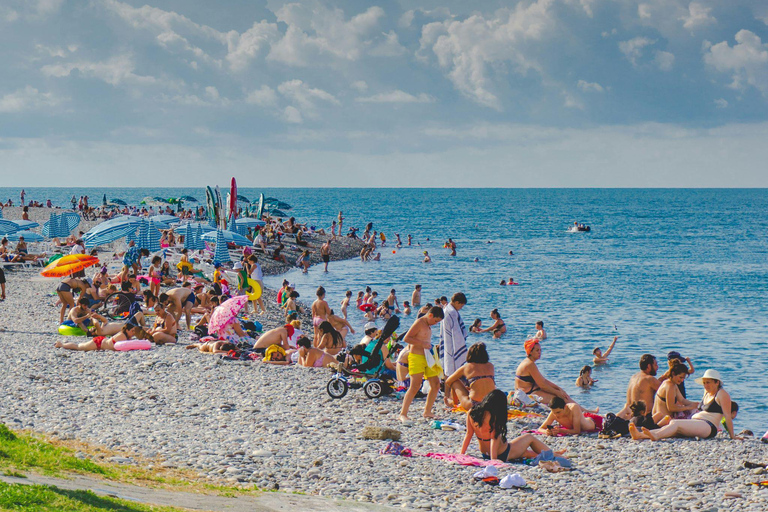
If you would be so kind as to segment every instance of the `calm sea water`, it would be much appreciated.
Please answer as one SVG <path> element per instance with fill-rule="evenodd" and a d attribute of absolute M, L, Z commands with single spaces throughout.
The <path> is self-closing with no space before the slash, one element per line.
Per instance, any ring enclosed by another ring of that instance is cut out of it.
<path fill-rule="evenodd" d="M 514 369 L 524 355 L 521 342 L 533 333 L 535 320 L 544 320 L 549 334 L 540 364 L 543 373 L 586 405 L 599 405 L 603 411 L 615 411 L 623 404 L 628 378 L 637 371 L 640 355 L 651 352 L 665 365 L 667 351 L 676 350 L 692 359 L 699 377 L 707 367 L 721 371 L 727 388 L 742 407 L 737 424 L 761 432 L 768 428 L 766 336 L 768 319 L 768 190 L 608 190 L 292 189 L 241 189 L 240 193 L 255 199 L 261 191 L 295 206 L 289 213 L 326 229 L 340 209 L 345 213 L 345 225 L 362 227 L 370 221 L 389 238 L 380 262 L 333 262 L 327 275 L 314 266 L 307 276 L 295 271 L 289 274 L 304 299 L 311 302 L 318 284 L 327 288 L 332 307 L 337 307 L 347 288 L 355 292 L 370 284 L 382 298 L 394 287 L 400 300 L 408 299 L 415 283 L 423 284 L 423 300 L 463 291 L 470 301 L 461 313 L 467 323 L 478 317 L 488 326 L 490 309 L 498 308 L 509 329 L 501 340 L 492 340 L 489 335 L 471 335 L 471 341 L 485 341 L 497 370 L 497 383 L 505 390 L 513 385 Z M 99 204 L 103 193 L 135 203 L 147 195 L 175 196 L 191 195 L 204 200 L 204 190 L 198 189 L 27 189 L 28 197 L 66 205 L 70 196 L 87 194 Z M 573 384 L 581 367 L 591 363 L 591 350 L 597 346 L 606 347 L 617 332 L 620 337 L 609 364 L 594 370 L 599 383 L 590 391 L 577 390 Z M 415 246 L 393 251 L 394 233 L 413 234 Z M 565 229 L 577 219 L 592 226 L 592 233 L 570 234 Z M 458 255 L 452 258 L 441 245 L 450 236 L 458 243 Z M 20 189 L 0 189 L 0 198 L 18 200 Z M 699 399 L 702 388 L 691 381 L 687 386 L 689 398 Z M 513 276 L 520 286 L 501 287 L 498 282 Z M 421 264 L 423 249 L 431 252 L 433 264 Z M 349 317 L 357 329 L 364 321 L 357 311 Z M 267 284 L 276 287 L 282 278 L 267 278 Z"/>

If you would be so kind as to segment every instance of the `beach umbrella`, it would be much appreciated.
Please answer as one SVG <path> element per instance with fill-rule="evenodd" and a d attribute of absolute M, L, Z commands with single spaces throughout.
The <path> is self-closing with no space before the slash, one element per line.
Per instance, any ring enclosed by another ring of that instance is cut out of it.
<path fill-rule="evenodd" d="M 266 211 L 270 216 L 275 217 L 287 217 L 288 215 L 284 212 L 278 209 L 270 209 Z"/>
<path fill-rule="evenodd" d="M 220 333 L 230 324 L 236 320 L 238 314 L 243 308 L 248 301 L 247 295 L 240 295 L 227 300 L 214 309 L 208 322 L 208 329 L 209 333 Z"/>
<path fill-rule="evenodd" d="M 177 199 L 181 201 L 192 202 L 198 202 L 198 201 L 195 197 L 186 195 L 188 196 L 182 196 Z"/>
<path fill-rule="evenodd" d="M 0 207 L 0 219 L 3 219 L 3 209 L 4 208 Z"/>
<path fill-rule="evenodd" d="M 0 235 L 4 235 L 8 234 L 13 233 L 20 230 L 20 227 L 14 222 L 7 220 L 0 220 Z"/>
<path fill-rule="evenodd" d="M 140 223 L 138 227 L 138 236 L 137 245 L 141 248 L 148 248 L 148 237 L 149 229 L 148 220 L 145 218 L 141 218 Z"/>
<path fill-rule="evenodd" d="M 184 224 L 180 229 L 180 233 L 184 238 L 184 248 L 190 250 L 195 250 L 194 237 L 194 231 L 190 225 L 191 224 Z"/>
<path fill-rule="evenodd" d="M 235 224 L 239 226 L 242 226 L 246 228 L 255 228 L 264 227 L 266 224 L 266 222 L 256 219 L 248 217 L 244 217 L 236 219 Z"/>
<path fill-rule="evenodd" d="M 132 241 L 136 243 L 138 246 L 138 238 L 136 232 L 136 227 L 134 227 L 132 231 L 128 232 L 126 236 L 126 244 L 128 244 Z M 88 246 L 88 244 L 85 245 Z"/>
<path fill-rule="evenodd" d="M 198 223 L 197 229 L 195 231 L 194 242 L 196 250 L 204 250 L 206 247 L 205 242 L 203 239 L 203 234 L 204 228 L 202 224 Z"/>
<path fill-rule="evenodd" d="M 203 235 L 202 240 L 210 242 L 218 242 L 219 235 L 221 235 L 226 243 L 232 243 L 239 246 L 249 246 L 253 244 L 245 237 L 235 232 L 227 230 L 217 230 L 217 232 L 210 232 Z"/>
<path fill-rule="evenodd" d="M 139 223 L 138 217 L 124 216 L 120 216 L 101 223 L 95 226 L 83 236 L 86 247 L 92 247 L 112 242 L 128 235 L 134 234 Z"/>
<path fill-rule="evenodd" d="M 106 194 L 104 194 L 103 197 L 102 206 L 106 206 L 107 205 L 107 201 Z"/>
<path fill-rule="evenodd" d="M 113 204 L 123 206 L 127 206 L 127 202 L 126 202 L 123 200 L 118 198 L 114 198 L 109 201 Z"/>
<path fill-rule="evenodd" d="M 242 202 L 249 203 L 251 202 L 248 198 L 242 195 L 238 194 L 237 196 L 237 200 Z"/>
<path fill-rule="evenodd" d="M 161 247 L 160 242 L 162 235 L 155 225 L 153 220 L 150 218 L 148 229 L 147 243 L 147 247 L 150 252 L 155 252 L 160 251 Z"/>
<path fill-rule="evenodd" d="M 161 214 L 159 215 L 150 216 L 150 220 L 153 220 L 157 224 L 161 223 L 165 225 L 169 225 L 175 223 L 180 223 L 180 218 L 170 215 Z"/>
<path fill-rule="evenodd" d="M 20 237 L 24 237 L 25 241 L 30 242 L 39 242 L 44 240 L 46 238 L 41 235 L 31 231 L 22 230 L 9 234 L 7 234 L 6 237 L 9 241 L 18 241 Z"/>
<path fill-rule="evenodd" d="M 16 224 L 20 229 L 26 230 L 35 229 L 33 228 L 39 227 L 39 223 L 27 220 L 14 220 L 10 222 L 12 222 Z"/>
<path fill-rule="evenodd" d="M 189 226 L 196 231 L 199 227 L 201 229 L 203 233 L 210 231 L 215 231 L 215 228 L 213 228 L 206 222 L 189 222 L 191 223 L 184 224 L 180 227 L 187 226 Z"/>
<path fill-rule="evenodd" d="M 64 256 L 54 261 L 45 267 L 40 274 L 45 277 L 65 277 L 99 263 L 99 259 L 92 256 L 81 254 L 70 255 Z"/>
<path fill-rule="evenodd" d="M 75 229 L 80 223 L 81 219 L 80 215 L 76 212 L 63 212 L 60 217 L 60 221 L 62 232 L 61 236 L 65 237 L 69 235 L 71 231 Z"/>
<path fill-rule="evenodd" d="M 231 261 L 225 238 L 222 230 L 218 230 L 215 239 L 216 245 L 213 258 L 214 263 L 225 263 Z M 214 233 L 210 233 L 207 235 L 211 235 Z M 206 234 L 202 237 L 205 238 Z"/>
<path fill-rule="evenodd" d="M 42 235 L 48 238 L 53 238 L 57 237 L 55 225 L 58 225 L 58 220 L 59 214 L 51 212 L 49 219 L 44 225 L 42 229 Z"/>

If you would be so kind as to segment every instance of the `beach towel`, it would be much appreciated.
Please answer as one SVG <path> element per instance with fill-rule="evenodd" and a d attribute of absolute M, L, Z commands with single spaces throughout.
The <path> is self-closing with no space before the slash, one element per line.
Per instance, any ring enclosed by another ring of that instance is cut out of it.
<path fill-rule="evenodd" d="M 544 416 L 542 414 L 531 412 L 527 412 L 514 409 L 508 409 L 508 419 L 529 418 L 541 418 Z M 462 413 L 466 414 L 468 411 L 461 406 L 456 406 L 451 409 L 451 412 Z"/>
<path fill-rule="evenodd" d="M 429 453 L 425 454 L 417 454 L 423 456 L 455 463 L 466 466 L 486 466 L 490 465 L 498 467 L 506 467 L 507 463 L 497 460 L 484 460 L 468 455 L 442 453 Z"/>
<path fill-rule="evenodd" d="M 538 430 L 524 430 L 520 432 L 523 433 L 529 433 L 539 435 L 548 435 Z M 553 436 L 554 437 L 564 437 L 568 434 L 561 433 L 558 433 Z"/>

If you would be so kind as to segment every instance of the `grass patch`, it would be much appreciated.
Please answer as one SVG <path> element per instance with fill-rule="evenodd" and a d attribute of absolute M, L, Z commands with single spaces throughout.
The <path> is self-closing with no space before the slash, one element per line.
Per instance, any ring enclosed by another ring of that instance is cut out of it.
<path fill-rule="evenodd" d="M 28 512 L 58 512 L 62 511 L 81 512 L 113 511 L 120 512 L 176 512 L 184 509 L 152 506 L 114 498 L 98 496 L 90 491 L 67 490 L 52 486 L 24 485 L 0 483 L 0 510 Z"/>

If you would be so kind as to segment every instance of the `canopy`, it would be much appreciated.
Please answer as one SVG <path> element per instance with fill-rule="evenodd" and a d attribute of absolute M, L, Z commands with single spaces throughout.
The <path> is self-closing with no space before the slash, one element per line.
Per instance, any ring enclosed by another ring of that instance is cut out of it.
<path fill-rule="evenodd" d="M 19 237 L 23 237 L 26 242 L 39 242 L 44 240 L 44 237 L 41 235 L 31 231 L 21 230 L 10 234 L 7 234 L 6 237 L 9 241 L 18 241 Z"/>
<path fill-rule="evenodd" d="M 220 233 L 226 243 L 232 243 L 239 246 L 249 246 L 253 244 L 245 237 L 235 232 L 227 230 L 218 230 L 215 232 L 212 231 L 201 236 L 202 240 L 210 242 L 218 242 L 218 234 Z"/>
<path fill-rule="evenodd" d="M 216 244 L 213 260 L 214 260 L 214 264 L 217 263 L 223 263 L 230 262 L 231 260 L 225 239 L 224 234 L 224 230 L 217 230 L 215 238 Z M 211 235 L 214 233 L 210 233 L 202 237 L 204 238 L 209 235 Z M 240 236 L 235 233 L 231 233 L 234 235 Z"/>
<path fill-rule="evenodd" d="M 74 254 L 65 256 L 57 259 L 45 267 L 41 274 L 43 277 L 65 277 L 99 263 L 99 259 L 92 256 L 81 254 Z"/>

